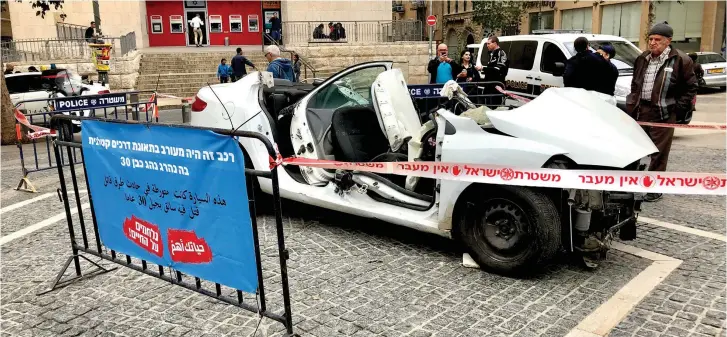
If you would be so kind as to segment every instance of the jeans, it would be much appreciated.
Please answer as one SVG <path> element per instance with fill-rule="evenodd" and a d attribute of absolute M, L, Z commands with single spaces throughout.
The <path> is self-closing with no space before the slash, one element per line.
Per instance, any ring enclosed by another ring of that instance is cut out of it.
<path fill-rule="evenodd" d="M 230 79 L 229 77 L 220 77 L 220 83 L 228 83 Z"/>

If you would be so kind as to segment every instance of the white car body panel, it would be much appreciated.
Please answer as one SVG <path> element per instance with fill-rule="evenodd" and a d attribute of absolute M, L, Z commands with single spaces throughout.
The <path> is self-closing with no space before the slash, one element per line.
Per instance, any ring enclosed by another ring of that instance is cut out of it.
<path fill-rule="evenodd" d="M 704 71 L 704 79 L 708 87 L 723 87 L 727 86 L 727 62 L 719 62 L 717 63 L 707 63 L 701 65 Z M 714 69 L 722 69 L 722 72 L 714 73 L 710 74 L 709 71 Z"/>
<path fill-rule="evenodd" d="M 521 139 L 528 139 L 561 147 L 568 151 L 568 157 L 580 165 L 592 165 L 622 168 L 642 158 L 658 151 L 648 136 L 634 120 L 621 110 L 599 98 L 599 96 L 586 90 L 575 88 L 550 88 L 529 103 L 510 111 L 488 111 L 488 116 L 498 130 Z"/>
<path fill-rule="evenodd" d="M 451 124 L 456 132 L 447 135 L 444 127 L 439 127 L 437 134 L 437 151 L 443 162 L 475 163 L 531 168 L 540 168 L 554 156 L 565 155 L 580 164 L 623 167 L 657 150 L 638 125 L 610 103 L 583 90 L 579 93 L 569 89 L 549 89 L 532 102 L 514 110 L 487 112 L 496 128 L 509 135 L 487 132 L 472 119 L 455 115 L 445 110 L 440 110 L 436 117 L 438 125 Z M 450 236 L 452 212 L 459 196 L 471 183 L 451 180 L 441 181 L 439 193 L 434 193 L 434 202 L 428 210 L 416 210 L 379 202 L 355 190 L 345 193 L 336 192 L 336 185 L 330 182 L 331 173 L 321 169 L 301 169 L 308 183 L 299 182 L 284 169 L 278 169 L 279 183 L 281 197 L 324 208 L 364 217 L 372 218 L 444 236 Z M 191 124 L 195 126 L 222 128 L 232 128 L 261 134 L 274 143 L 272 126 L 276 124 L 260 104 L 262 81 L 271 86 L 270 74 L 255 72 L 234 83 L 214 85 L 200 89 L 196 97 L 208 103 L 202 112 L 191 111 Z M 377 112 L 381 114 L 390 113 L 398 120 L 395 133 L 386 133 L 386 123 L 380 115 L 381 130 L 389 137 L 398 138 L 421 134 L 421 125 L 400 71 L 392 69 L 379 74 L 371 88 Z M 347 74 L 370 66 L 384 66 L 391 69 L 391 62 L 375 62 L 354 66 L 330 78 L 315 88 L 297 103 L 289 134 L 279 129 L 277 137 L 291 137 L 294 149 L 314 141 L 307 123 L 305 109 L 311 97 Z M 255 139 L 238 138 L 255 170 L 269 171 L 269 155 L 263 144 Z M 316 145 L 315 151 L 307 151 L 299 157 L 318 159 L 327 158 Z M 266 178 L 257 178 L 261 188 L 265 193 L 272 194 L 272 181 Z M 355 179 L 366 182 L 367 178 L 359 175 Z M 411 200 L 414 204 L 423 205 L 420 200 Z"/>

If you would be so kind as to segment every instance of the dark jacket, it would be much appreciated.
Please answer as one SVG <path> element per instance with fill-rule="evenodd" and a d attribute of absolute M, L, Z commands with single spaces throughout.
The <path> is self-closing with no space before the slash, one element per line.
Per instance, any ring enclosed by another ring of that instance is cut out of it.
<path fill-rule="evenodd" d="M 491 54 L 487 65 L 484 69 L 485 81 L 496 81 L 504 83 L 509 69 L 509 62 L 506 53 L 500 48 L 498 48 L 489 53 Z"/>
<path fill-rule="evenodd" d="M 605 90 L 606 85 L 604 85 L 605 81 L 610 78 L 612 64 L 601 56 L 587 49 L 586 51 L 577 53 L 576 55 L 567 60 L 565 70 L 563 77 L 564 87 L 570 87 L 581 88 L 587 90 L 595 91 L 607 94 L 613 95 L 613 89 L 609 90 Z"/>
<path fill-rule="evenodd" d="M 610 69 L 607 75 L 601 83 L 602 88 L 596 91 L 613 96 L 615 92 L 615 88 L 618 77 L 619 77 L 619 73 L 618 69 L 611 61 L 607 61 L 610 67 Z"/>
<path fill-rule="evenodd" d="M 246 58 L 245 56 L 241 55 L 235 55 L 232 59 L 230 63 L 235 77 L 240 78 L 247 74 L 245 65 L 252 66 L 250 67 L 255 67 L 253 63 Z"/>
<path fill-rule="evenodd" d="M 672 47 L 667 59 L 658 71 L 655 80 L 650 101 L 659 111 L 663 120 L 668 120 L 671 114 L 676 114 L 677 123 L 687 121 L 693 108 L 692 101 L 698 90 L 697 80 L 694 70 L 694 63 L 688 55 L 676 48 Z M 626 98 L 627 113 L 638 120 L 638 111 L 645 74 L 647 70 L 649 61 L 645 58 L 651 52 L 647 51 L 640 55 L 635 62 L 630 94 Z"/>
<path fill-rule="evenodd" d="M 301 64 L 300 60 L 293 62 L 293 70 L 295 77 L 295 82 L 299 82 L 300 80 L 300 72 L 301 72 L 300 68 Z"/>
<path fill-rule="evenodd" d="M 474 65 L 470 64 L 470 67 L 466 69 L 467 73 L 467 77 L 457 78 L 454 79 L 458 82 L 467 82 L 467 78 L 472 78 L 471 82 L 480 82 L 482 81 L 481 77 L 480 72 L 476 70 Z M 464 67 L 460 65 L 460 73 Z"/>
<path fill-rule="evenodd" d="M 267 70 L 273 74 L 273 78 L 286 79 L 292 82 L 296 81 L 291 61 L 285 58 L 278 58 L 269 63 Z"/>
<path fill-rule="evenodd" d="M 430 84 L 436 84 L 436 79 L 437 71 L 440 64 L 439 58 L 437 57 L 433 59 L 428 63 L 427 69 L 430 76 Z M 448 62 L 452 69 L 452 79 L 456 81 L 457 75 L 461 70 L 461 66 L 452 60 Z"/>

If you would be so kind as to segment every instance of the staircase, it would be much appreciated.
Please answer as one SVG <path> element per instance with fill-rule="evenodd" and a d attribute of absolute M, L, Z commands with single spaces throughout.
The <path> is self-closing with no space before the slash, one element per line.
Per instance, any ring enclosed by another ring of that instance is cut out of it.
<path fill-rule="evenodd" d="M 209 84 L 219 83 L 216 76 L 216 72 L 221 59 L 226 58 L 228 65 L 234 54 L 227 52 L 214 52 L 163 53 L 144 53 L 141 59 L 138 79 L 135 87 L 140 91 L 156 91 L 161 94 L 176 96 L 181 98 L 194 97 L 199 89 Z M 244 55 L 259 68 L 263 70 L 267 68 L 268 62 L 260 52 L 249 52 Z M 343 68 L 325 67 L 316 72 L 316 78 L 327 78 Z M 141 95 L 140 100 L 146 100 L 150 97 L 149 93 Z M 247 67 L 248 74 L 253 68 Z M 303 69 L 301 69 L 301 76 L 304 76 Z M 312 77 L 310 71 L 307 76 Z"/>
<path fill-rule="evenodd" d="M 221 59 L 225 58 L 229 64 L 234 54 L 229 52 L 208 52 L 206 53 L 170 53 L 146 54 L 142 55 L 136 88 L 141 91 L 155 90 L 159 93 L 181 97 L 193 97 L 203 85 L 219 83 L 216 76 L 216 72 Z M 258 69 L 265 69 L 268 61 L 261 55 L 251 55 L 247 58 L 254 63 Z M 150 97 L 142 94 L 142 99 Z M 252 70 L 249 66 L 248 73 Z"/>

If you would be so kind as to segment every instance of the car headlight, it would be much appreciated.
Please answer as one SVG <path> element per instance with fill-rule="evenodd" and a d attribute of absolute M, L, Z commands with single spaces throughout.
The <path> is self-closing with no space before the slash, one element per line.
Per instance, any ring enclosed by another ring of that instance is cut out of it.
<path fill-rule="evenodd" d="M 624 86 L 616 85 L 614 93 L 614 96 L 623 97 L 627 96 L 630 92 L 630 89 Z"/>

